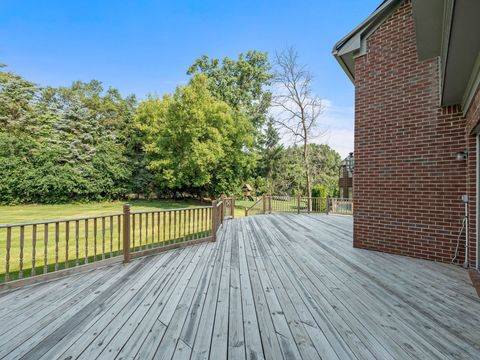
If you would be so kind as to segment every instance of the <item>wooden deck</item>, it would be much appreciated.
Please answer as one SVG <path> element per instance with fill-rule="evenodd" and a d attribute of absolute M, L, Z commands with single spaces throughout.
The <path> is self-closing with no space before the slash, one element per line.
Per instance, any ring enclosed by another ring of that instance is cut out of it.
<path fill-rule="evenodd" d="M 50 282 L 0 294 L 0 358 L 17 359 L 114 359 L 136 358 L 141 359 L 263 359 L 480 359 L 480 301 L 471 285 L 466 271 L 453 266 L 356 249 L 351 247 L 352 225 L 350 217 L 299 215 L 263 215 L 228 221 L 217 242 L 188 247 L 133 261 L 127 265 L 119 264 Z"/>

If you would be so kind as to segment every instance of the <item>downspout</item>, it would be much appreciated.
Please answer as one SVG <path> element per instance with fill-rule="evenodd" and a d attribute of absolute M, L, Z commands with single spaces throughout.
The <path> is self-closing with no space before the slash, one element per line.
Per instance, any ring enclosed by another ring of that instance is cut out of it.
<path fill-rule="evenodd" d="M 466 166 L 465 170 L 466 172 L 465 176 L 466 186 L 466 191 L 464 196 L 461 197 L 464 203 L 464 209 L 465 215 L 464 213 L 465 229 L 465 257 L 463 266 L 466 270 L 469 266 L 468 258 L 469 252 L 469 220 L 468 215 L 469 195 L 469 137 L 467 131 L 465 134 L 465 142 Z"/>
<path fill-rule="evenodd" d="M 462 200 L 463 200 L 465 208 L 465 256 L 465 260 L 463 266 L 466 270 L 469 266 L 468 258 L 469 244 L 469 231 L 468 210 L 468 205 L 469 201 L 468 199 L 468 195 L 464 195 Z"/>

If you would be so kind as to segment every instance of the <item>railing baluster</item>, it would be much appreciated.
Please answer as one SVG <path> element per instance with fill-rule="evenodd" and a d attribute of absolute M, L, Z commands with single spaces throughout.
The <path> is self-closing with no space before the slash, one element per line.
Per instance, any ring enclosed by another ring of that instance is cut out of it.
<path fill-rule="evenodd" d="M 187 210 L 183 210 L 183 241 L 184 243 L 187 239 L 187 230 L 186 225 L 187 225 L 186 221 L 187 217 Z"/>
<path fill-rule="evenodd" d="M 196 211 L 197 215 L 196 228 L 196 235 L 197 233 L 196 237 L 197 239 L 200 238 L 200 211 L 198 208 Z"/>
<path fill-rule="evenodd" d="M 97 259 L 97 218 L 94 218 L 93 224 L 94 230 L 94 261 L 98 260 Z"/>
<path fill-rule="evenodd" d="M 196 209 L 192 209 L 191 229 L 191 239 L 194 240 L 196 239 L 196 232 L 195 225 L 196 225 L 195 221 L 196 213 Z"/>
<path fill-rule="evenodd" d="M 214 200 L 212 202 L 212 226 L 212 235 L 213 241 L 216 241 L 216 231 L 217 213 L 217 202 L 218 201 Z"/>
<path fill-rule="evenodd" d="M 136 215 L 134 214 L 132 214 L 132 227 L 133 245 L 133 251 L 136 251 L 136 230 Z"/>
<path fill-rule="evenodd" d="M 187 241 L 190 240 L 190 232 L 191 216 L 191 209 L 187 209 L 186 212 L 187 210 L 188 220 L 187 218 L 186 231 L 187 231 L 186 235 L 186 239 Z"/>
<path fill-rule="evenodd" d="M 55 271 L 58 271 L 59 265 L 58 267 L 58 263 L 59 255 L 58 257 L 59 249 L 59 224 L 57 221 L 55 224 Z"/>
<path fill-rule="evenodd" d="M 143 249 L 142 244 L 142 219 L 143 221 L 142 217 L 143 219 L 141 212 L 139 215 L 139 249 L 141 250 Z"/>
<path fill-rule="evenodd" d="M 211 216 L 213 212 L 212 208 L 208 209 L 207 207 L 207 234 L 208 236 L 212 236 L 212 233 L 211 228 L 213 224 L 212 219 L 211 221 Z M 248 214 L 247 209 L 245 212 Z"/>
<path fill-rule="evenodd" d="M 10 279 L 10 258 L 11 238 L 11 227 L 7 227 L 6 244 L 6 253 L 5 278 L 5 282 L 8 282 Z"/>
<path fill-rule="evenodd" d="M 105 258 L 105 217 L 102 217 L 102 260 L 106 259 Z"/>
<path fill-rule="evenodd" d="M 75 233 L 76 251 L 76 255 L 75 266 L 79 266 L 79 221 L 75 221 Z"/>
<path fill-rule="evenodd" d="M 200 238 L 203 238 L 204 236 L 204 209 L 200 209 Z"/>
<path fill-rule="evenodd" d="M 67 221 L 65 223 L 65 238 L 66 242 L 65 257 L 65 269 L 68 269 L 69 267 L 69 239 L 70 227 L 70 223 L 71 222 Z"/>
<path fill-rule="evenodd" d="M 163 212 L 163 238 L 162 245 L 165 245 L 166 237 L 166 212 Z"/>
<path fill-rule="evenodd" d="M 131 235 L 130 226 L 130 219 L 131 221 L 130 214 L 130 205 L 128 204 L 124 204 L 123 207 L 123 247 L 124 263 L 126 263 L 130 262 L 130 233 Z"/>
<path fill-rule="evenodd" d="M 36 259 L 35 260 L 36 254 L 36 246 L 37 230 L 37 226 L 35 223 L 32 227 L 32 266 L 31 275 L 34 276 L 36 275 L 35 263 Z"/>
<path fill-rule="evenodd" d="M 89 236 L 88 224 L 89 222 L 87 218 L 85 221 L 85 255 L 84 264 L 88 264 L 89 261 L 88 256 L 88 234 Z M 95 251 L 96 253 L 96 248 Z"/>
<path fill-rule="evenodd" d="M 146 213 L 145 216 L 146 216 L 145 223 L 145 248 L 148 249 L 148 222 L 149 224 L 148 217 L 148 213 Z"/>
<path fill-rule="evenodd" d="M 177 211 L 178 215 L 177 225 L 178 229 L 177 242 L 181 242 L 182 240 L 182 211 L 180 210 Z"/>
<path fill-rule="evenodd" d="M 176 230 L 177 224 L 177 213 L 174 209 L 173 212 L 173 218 L 174 216 L 173 223 L 173 241 L 175 244 L 176 240 L 176 232 L 177 228 Z"/>
<path fill-rule="evenodd" d="M 17 278 L 22 279 L 23 277 L 23 265 L 24 247 L 24 226 L 21 226 L 20 229 L 20 249 L 19 268 L 19 277 Z"/>
<path fill-rule="evenodd" d="M 208 224 L 207 222 L 208 229 L 210 229 L 212 225 L 213 210 L 211 209 L 212 208 L 208 209 Z M 210 230 L 210 232 L 210 237 L 212 234 Z"/>
<path fill-rule="evenodd" d="M 152 213 L 151 216 L 152 220 L 151 227 L 151 248 L 155 247 L 154 246 L 155 238 L 155 231 L 154 233 L 155 227 L 155 213 Z"/>
<path fill-rule="evenodd" d="M 172 233 L 172 214 L 169 210 L 168 215 L 169 213 L 168 228 L 169 226 L 168 233 L 168 237 L 169 243 L 171 243 Z"/>
<path fill-rule="evenodd" d="M 161 219 L 161 214 L 159 211 L 157 214 L 157 242 L 156 246 L 159 246 L 161 242 L 161 229 L 160 225 Z"/>
<path fill-rule="evenodd" d="M 208 223 L 209 225 L 209 210 L 207 207 L 205 210 L 204 227 L 204 236 L 207 237 L 208 237 L 208 232 L 209 228 Z"/>
<path fill-rule="evenodd" d="M 109 217 L 110 223 L 110 255 L 110 259 L 113 255 L 113 216 L 111 216 Z"/>
<path fill-rule="evenodd" d="M 48 224 L 45 224 L 44 227 L 44 262 L 43 273 L 46 274 L 48 269 L 47 270 L 47 265 L 48 247 Z"/>
<path fill-rule="evenodd" d="M 118 215 L 117 220 L 117 255 L 120 255 L 120 251 L 121 231 L 121 219 L 122 221 L 121 215 Z"/>

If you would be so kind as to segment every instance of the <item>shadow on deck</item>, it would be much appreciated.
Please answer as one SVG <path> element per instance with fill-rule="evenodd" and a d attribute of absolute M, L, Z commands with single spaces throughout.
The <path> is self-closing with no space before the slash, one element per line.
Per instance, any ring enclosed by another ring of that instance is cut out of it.
<path fill-rule="evenodd" d="M 301 215 L 263 215 L 228 221 L 217 242 L 188 247 L 137 260 L 127 265 L 120 264 L 9 292 L 0 295 L 0 358 L 89 359 L 131 358 L 200 359 L 357 359 L 480 358 L 480 302 L 469 282 L 468 273 L 454 266 L 351 248 L 352 222 L 350 217 Z"/>

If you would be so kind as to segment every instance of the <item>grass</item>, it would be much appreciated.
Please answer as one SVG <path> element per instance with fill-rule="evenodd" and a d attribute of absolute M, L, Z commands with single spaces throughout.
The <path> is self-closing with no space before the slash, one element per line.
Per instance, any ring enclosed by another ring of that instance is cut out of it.
<path fill-rule="evenodd" d="M 13 224 L 23 222 L 29 222 L 47 220 L 52 220 L 74 218 L 121 213 L 124 202 L 118 201 L 110 202 L 62 204 L 58 205 L 26 205 L 0 206 L 0 224 Z M 183 208 L 208 205 L 195 200 L 131 200 L 127 202 L 131 205 L 132 211 L 136 211 Z"/>
<path fill-rule="evenodd" d="M 54 271 L 56 266 L 59 270 L 65 267 L 68 261 L 69 267 L 76 265 L 77 259 L 79 265 L 98 260 L 119 254 L 122 250 L 121 219 L 116 216 L 78 222 L 78 251 L 76 245 L 76 221 L 69 222 L 68 227 L 65 222 L 49 224 L 45 235 L 45 225 L 38 225 L 35 232 L 35 270 L 37 274 L 43 273 L 45 268 L 47 272 Z M 132 217 L 131 246 L 140 251 L 140 243 L 144 248 L 147 242 L 150 247 L 202 237 L 209 231 L 211 222 L 207 210 L 192 210 L 197 207 L 209 205 L 195 200 L 184 201 L 170 200 L 129 200 L 132 212 L 151 210 L 191 209 L 187 211 L 165 212 L 145 215 Z M 54 205 L 34 205 L 0 206 L 0 224 L 8 224 L 54 220 L 62 220 L 122 213 L 123 201 L 108 202 Z M 10 263 L 10 280 L 18 278 L 20 267 L 21 239 L 19 226 L 11 229 Z M 24 226 L 23 277 L 30 276 L 32 269 L 34 226 Z M 6 271 L 6 249 L 7 229 L 0 229 L 0 283 L 4 281 L 4 275 Z M 67 229 L 69 234 L 67 245 Z"/>

